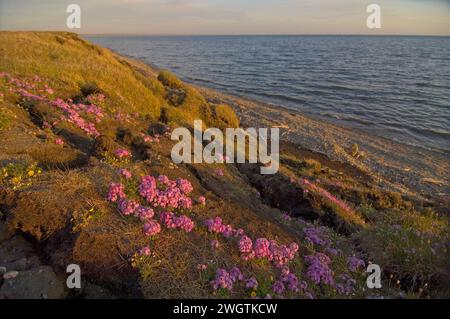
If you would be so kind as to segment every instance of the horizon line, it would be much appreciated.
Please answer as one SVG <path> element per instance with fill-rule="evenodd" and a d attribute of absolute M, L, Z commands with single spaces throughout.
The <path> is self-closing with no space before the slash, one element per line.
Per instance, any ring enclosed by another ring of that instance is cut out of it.
<path fill-rule="evenodd" d="M 83 36 L 372 36 L 376 37 L 381 36 L 394 36 L 417 37 L 450 37 L 450 34 L 446 35 L 440 34 L 379 34 L 355 33 L 272 33 L 274 34 L 266 33 L 253 33 L 231 34 L 198 34 L 194 33 L 190 34 L 162 33 L 77 33 L 78 35 Z"/>
<path fill-rule="evenodd" d="M 10 30 L 0 29 L 0 32 L 70 32 L 75 33 L 81 36 L 375 36 L 373 37 L 382 36 L 394 36 L 417 37 L 450 37 L 450 34 L 413 34 L 391 33 L 382 34 L 360 33 L 233 33 L 214 33 L 210 34 L 194 33 L 136 33 L 96 32 L 92 32 L 84 33 L 73 30 L 33 30 L 29 29 L 25 30 Z"/>

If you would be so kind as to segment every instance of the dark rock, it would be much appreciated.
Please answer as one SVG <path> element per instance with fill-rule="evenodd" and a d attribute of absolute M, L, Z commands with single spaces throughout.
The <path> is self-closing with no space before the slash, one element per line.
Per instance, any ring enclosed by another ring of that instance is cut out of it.
<path fill-rule="evenodd" d="M 103 287 L 102 287 L 88 282 L 84 282 L 82 288 L 82 298 L 87 299 L 116 299 L 117 297 L 107 289 Z"/>
<path fill-rule="evenodd" d="M 300 217 L 309 220 L 314 220 L 320 218 L 318 212 L 314 209 L 309 200 L 304 197 L 304 191 L 297 185 L 290 181 L 288 177 L 280 173 L 278 173 L 271 175 L 264 175 L 260 174 L 260 169 L 259 165 L 253 164 L 242 164 L 238 165 L 240 172 L 247 176 L 249 181 L 260 193 L 262 198 L 266 203 L 283 211 L 287 212 L 294 217 Z"/>
<path fill-rule="evenodd" d="M 8 271 L 12 270 L 23 271 L 31 269 L 36 267 L 40 265 L 40 262 L 38 257 L 33 255 L 29 257 L 24 257 L 14 261 L 5 264 L 1 264 L 1 266 L 5 267 Z"/>
<path fill-rule="evenodd" d="M 64 287 L 63 281 L 59 279 L 49 266 L 41 266 L 30 270 L 19 272 L 16 277 L 5 279 L 0 289 L 0 299 L 57 299 L 64 298 L 66 294 Z"/>
<path fill-rule="evenodd" d="M 22 258 L 27 257 L 33 255 L 33 249 L 30 243 L 29 243 L 22 237 L 16 235 L 10 239 L 0 244 L 0 265 L 3 265 L 14 262 Z"/>
<path fill-rule="evenodd" d="M 2 222 L 0 222 L 0 243 L 1 243 L 9 239 L 13 236 L 15 232 L 8 227 L 7 226 L 7 225 Z"/>

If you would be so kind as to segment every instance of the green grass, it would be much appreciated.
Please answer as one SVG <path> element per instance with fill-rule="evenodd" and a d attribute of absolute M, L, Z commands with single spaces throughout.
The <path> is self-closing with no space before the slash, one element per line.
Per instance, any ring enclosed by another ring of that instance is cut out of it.
<path fill-rule="evenodd" d="M 409 286 L 415 289 L 421 288 L 420 285 L 426 284 L 431 285 L 430 281 L 435 283 L 446 277 L 446 270 L 449 266 L 447 246 L 448 240 L 448 221 L 445 217 L 441 217 L 432 212 L 398 211 L 388 211 L 384 212 L 377 212 L 377 216 L 374 221 L 375 226 L 362 231 L 355 236 L 360 243 L 361 248 L 368 252 L 370 258 L 381 266 L 384 270 L 394 274 L 397 278 L 410 280 Z"/>

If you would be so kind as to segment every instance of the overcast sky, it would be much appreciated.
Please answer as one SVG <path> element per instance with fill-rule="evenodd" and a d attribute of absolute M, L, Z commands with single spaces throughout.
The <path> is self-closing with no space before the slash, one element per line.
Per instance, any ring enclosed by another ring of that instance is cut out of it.
<path fill-rule="evenodd" d="M 284 34 L 385 34 L 450 35 L 450 0 L 265 0 L 83 0 L 0 0 L 0 30 L 68 30 L 66 26 L 66 8 L 69 3 L 80 4 L 82 28 L 74 31 L 84 34 L 100 33 L 119 34 Z M 369 30 L 366 26 L 366 6 L 372 3 L 380 4 L 382 11 L 382 30 Z"/>

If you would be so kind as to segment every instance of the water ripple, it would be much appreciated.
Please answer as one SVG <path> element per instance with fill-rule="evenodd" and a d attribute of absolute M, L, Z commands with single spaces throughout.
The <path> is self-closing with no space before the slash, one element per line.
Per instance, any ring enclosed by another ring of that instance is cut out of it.
<path fill-rule="evenodd" d="M 353 36 L 138 36 L 89 36 L 89 40 L 127 55 L 137 57 L 148 63 L 173 70 L 185 80 L 236 94 L 245 95 L 268 103 L 280 105 L 312 115 L 343 123 L 381 135 L 401 142 L 450 152 L 450 37 L 375 37 Z"/>

